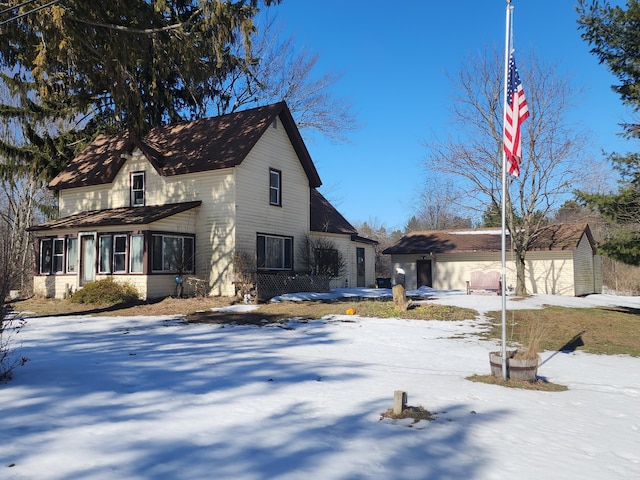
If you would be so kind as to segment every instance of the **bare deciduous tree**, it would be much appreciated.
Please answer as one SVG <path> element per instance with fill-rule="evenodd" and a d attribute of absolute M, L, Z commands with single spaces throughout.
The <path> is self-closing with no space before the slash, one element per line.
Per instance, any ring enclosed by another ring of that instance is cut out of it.
<path fill-rule="evenodd" d="M 506 194 L 506 222 L 515 258 L 517 277 L 516 294 L 525 294 L 525 259 L 527 250 L 539 233 L 549 213 L 569 197 L 576 186 L 588 182 L 590 169 L 584 168 L 588 134 L 580 125 L 569 121 L 568 113 L 576 99 L 580 98 L 579 89 L 569 79 L 560 76 L 555 67 L 541 63 L 532 55 L 528 57 L 518 56 L 521 77 L 531 117 L 523 124 L 523 161 L 519 178 L 509 178 Z M 502 148 L 503 83 L 504 61 L 500 52 L 486 50 L 482 55 L 468 57 L 457 74 L 450 79 L 455 93 L 452 100 L 450 134 L 445 140 L 435 139 L 427 144 L 428 153 L 426 164 L 428 175 L 436 176 L 444 183 L 451 178 L 465 195 L 457 198 L 456 203 L 461 207 L 473 209 L 480 213 L 489 208 L 502 208 Z"/>
<path fill-rule="evenodd" d="M 299 248 L 299 255 L 303 270 L 311 274 L 332 278 L 337 278 L 343 275 L 347 267 L 347 263 L 341 252 L 331 240 L 326 238 L 305 235 L 301 240 Z"/>
<path fill-rule="evenodd" d="M 349 100 L 331 95 L 331 87 L 341 78 L 339 74 L 330 72 L 315 78 L 313 70 L 319 59 L 319 54 L 311 54 L 305 49 L 296 52 L 294 45 L 294 36 L 281 41 L 282 33 L 275 20 L 266 18 L 264 28 L 260 29 L 252 44 L 254 57 L 258 59 L 245 70 L 237 70 L 218 87 L 220 93 L 216 101 L 216 107 L 219 114 L 236 111 L 247 105 L 262 105 L 285 100 L 299 129 L 305 131 L 313 131 L 337 141 L 346 141 L 346 133 L 359 128 Z M 239 49 L 243 46 L 239 43 L 234 47 Z"/>
<path fill-rule="evenodd" d="M 440 230 L 450 228 L 468 228 L 472 226 L 471 218 L 461 215 L 460 208 L 455 205 L 460 204 L 460 197 L 464 196 L 464 192 L 459 191 L 451 181 L 443 183 L 433 176 L 426 180 L 420 195 L 420 200 L 416 216 L 417 224 L 424 230 Z"/>

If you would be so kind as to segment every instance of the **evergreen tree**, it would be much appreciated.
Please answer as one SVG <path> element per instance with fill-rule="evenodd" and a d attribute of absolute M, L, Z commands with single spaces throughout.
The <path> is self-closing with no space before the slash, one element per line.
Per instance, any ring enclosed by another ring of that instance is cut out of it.
<path fill-rule="evenodd" d="M 638 20 L 640 16 L 640 3 L 636 0 L 628 0 L 625 8 L 618 6 L 612 6 L 607 2 L 592 1 L 589 5 L 583 0 L 578 7 L 580 17 L 578 22 L 582 31 L 582 38 L 590 44 L 592 53 L 615 75 L 620 84 L 611 86 L 619 95 L 623 103 L 637 112 L 640 108 L 640 38 L 638 34 Z M 640 155 L 632 153 L 627 155 L 613 154 L 609 157 L 621 177 L 618 192 L 609 194 L 578 192 L 577 197 L 588 206 L 600 212 L 613 226 L 610 235 L 599 247 L 603 253 L 616 259 L 634 265 L 640 265 Z M 636 124 L 624 124 L 624 132 L 630 138 L 640 138 L 640 126 Z"/>
<path fill-rule="evenodd" d="M 585 192 L 578 192 L 577 197 L 591 208 L 597 210 L 612 226 L 606 239 L 598 246 L 602 253 L 615 259 L 631 265 L 640 265 L 640 154 L 630 154 L 625 156 L 611 155 L 611 159 L 616 170 L 621 174 L 621 178 L 618 192 L 610 194 L 593 194 Z"/>
<path fill-rule="evenodd" d="M 257 61 L 250 53 L 251 36 L 255 29 L 253 20 L 261 5 L 279 4 L 281 0 L 105 0 L 99 3 L 80 0 L 66 0 L 2 26 L 4 37 L 11 40 L 0 44 L 0 65 L 7 71 L 30 72 L 19 80 L 35 84 L 35 90 L 43 103 L 66 104 L 77 112 L 91 111 L 103 121 L 121 130 L 125 128 L 139 135 L 155 126 L 201 116 L 208 103 L 217 96 L 220 80 L 233 72 L 248 72 L 248 66 Z M 240 53 L 233 47 L 240 43 L 245 46 Z"/>

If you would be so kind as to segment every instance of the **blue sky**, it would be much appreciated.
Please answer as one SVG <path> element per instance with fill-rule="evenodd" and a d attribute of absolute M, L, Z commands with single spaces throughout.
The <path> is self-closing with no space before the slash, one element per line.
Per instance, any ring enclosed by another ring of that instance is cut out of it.
<path fill-rule="evenodd" d="M 331 93 L 352 103 L 361 128 L 349 134 L 349 143 L 337 143 L 314 136 L 307 140 L 307 146 L 323 181 L 322 191 L 351 223 L 366 222 L 389 229 L 401 229 L 414 213 L 424 180 L 423 162 L 428 154 L 424 143 L 434 135 L 445 133 L 450 114 L 450 99 L 454 93 L 447 81 L 446 73 L 455 74 L 468 54 L 476 55 L 485 47 L 504 48 L 506 2 L 499 0 L 459 0 L 455 2 L 414 0 L 391 2 L 387 0 L 325 0 L 321 2 L 286 0 L 272 9 L 287 35 L 295 35 L 296 44 L 320 55 L 315 74 L 320 75 L 330 71 L 343 74 Z M 581 38 L 577 26 L 574 0 L 512 0 L 516 58 L 525 58 L 532 51 L 542 60 L 557 65 L 560 74 L 570 76 L 584 91 L 570 117 L 572 121 L 581 122 L 591 133 L 594 151 L 628 151 L 637 145 L 620 138 L 620 123 L 630 118 L 630 114 L 610 88 L 616 79 L 589 52 L 589 46 Z M 522 72 L 527 66 L 519 61 L 518 66 Z"/>

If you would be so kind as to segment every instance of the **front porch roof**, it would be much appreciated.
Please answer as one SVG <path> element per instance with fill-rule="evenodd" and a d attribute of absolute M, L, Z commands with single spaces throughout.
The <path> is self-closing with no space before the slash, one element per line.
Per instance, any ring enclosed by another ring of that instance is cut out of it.
<path fill-rule="evenodd" d="M 192 209 L 201 205 L 201 200 L 188 202 L 152 206 L 134 207 L 128 207 L 80 212 L 76 214 L 30 227 L 28 230 L 38 232 L 71 228 L 79 230 L 103 226 L 145 225 Z"/>

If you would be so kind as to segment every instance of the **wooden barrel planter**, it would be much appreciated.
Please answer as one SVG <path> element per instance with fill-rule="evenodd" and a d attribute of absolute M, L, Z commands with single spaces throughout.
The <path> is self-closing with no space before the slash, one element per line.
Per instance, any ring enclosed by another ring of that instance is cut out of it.
<path fill-rule="evenodd" d="M 507 351 L 507 357 L 506 361 L 507 369 L 507 379 L 520 380 L 534 382 L 537 378 L 537 370 L 539 362 L 539 357 L 531 358 L 515 358 L 517 350 Z M 490 352 L 490 359 L 491 375 L 498 377 L 503 377 L 502 370 L 502 353 L 498 351 L 496 352 Z"/>

